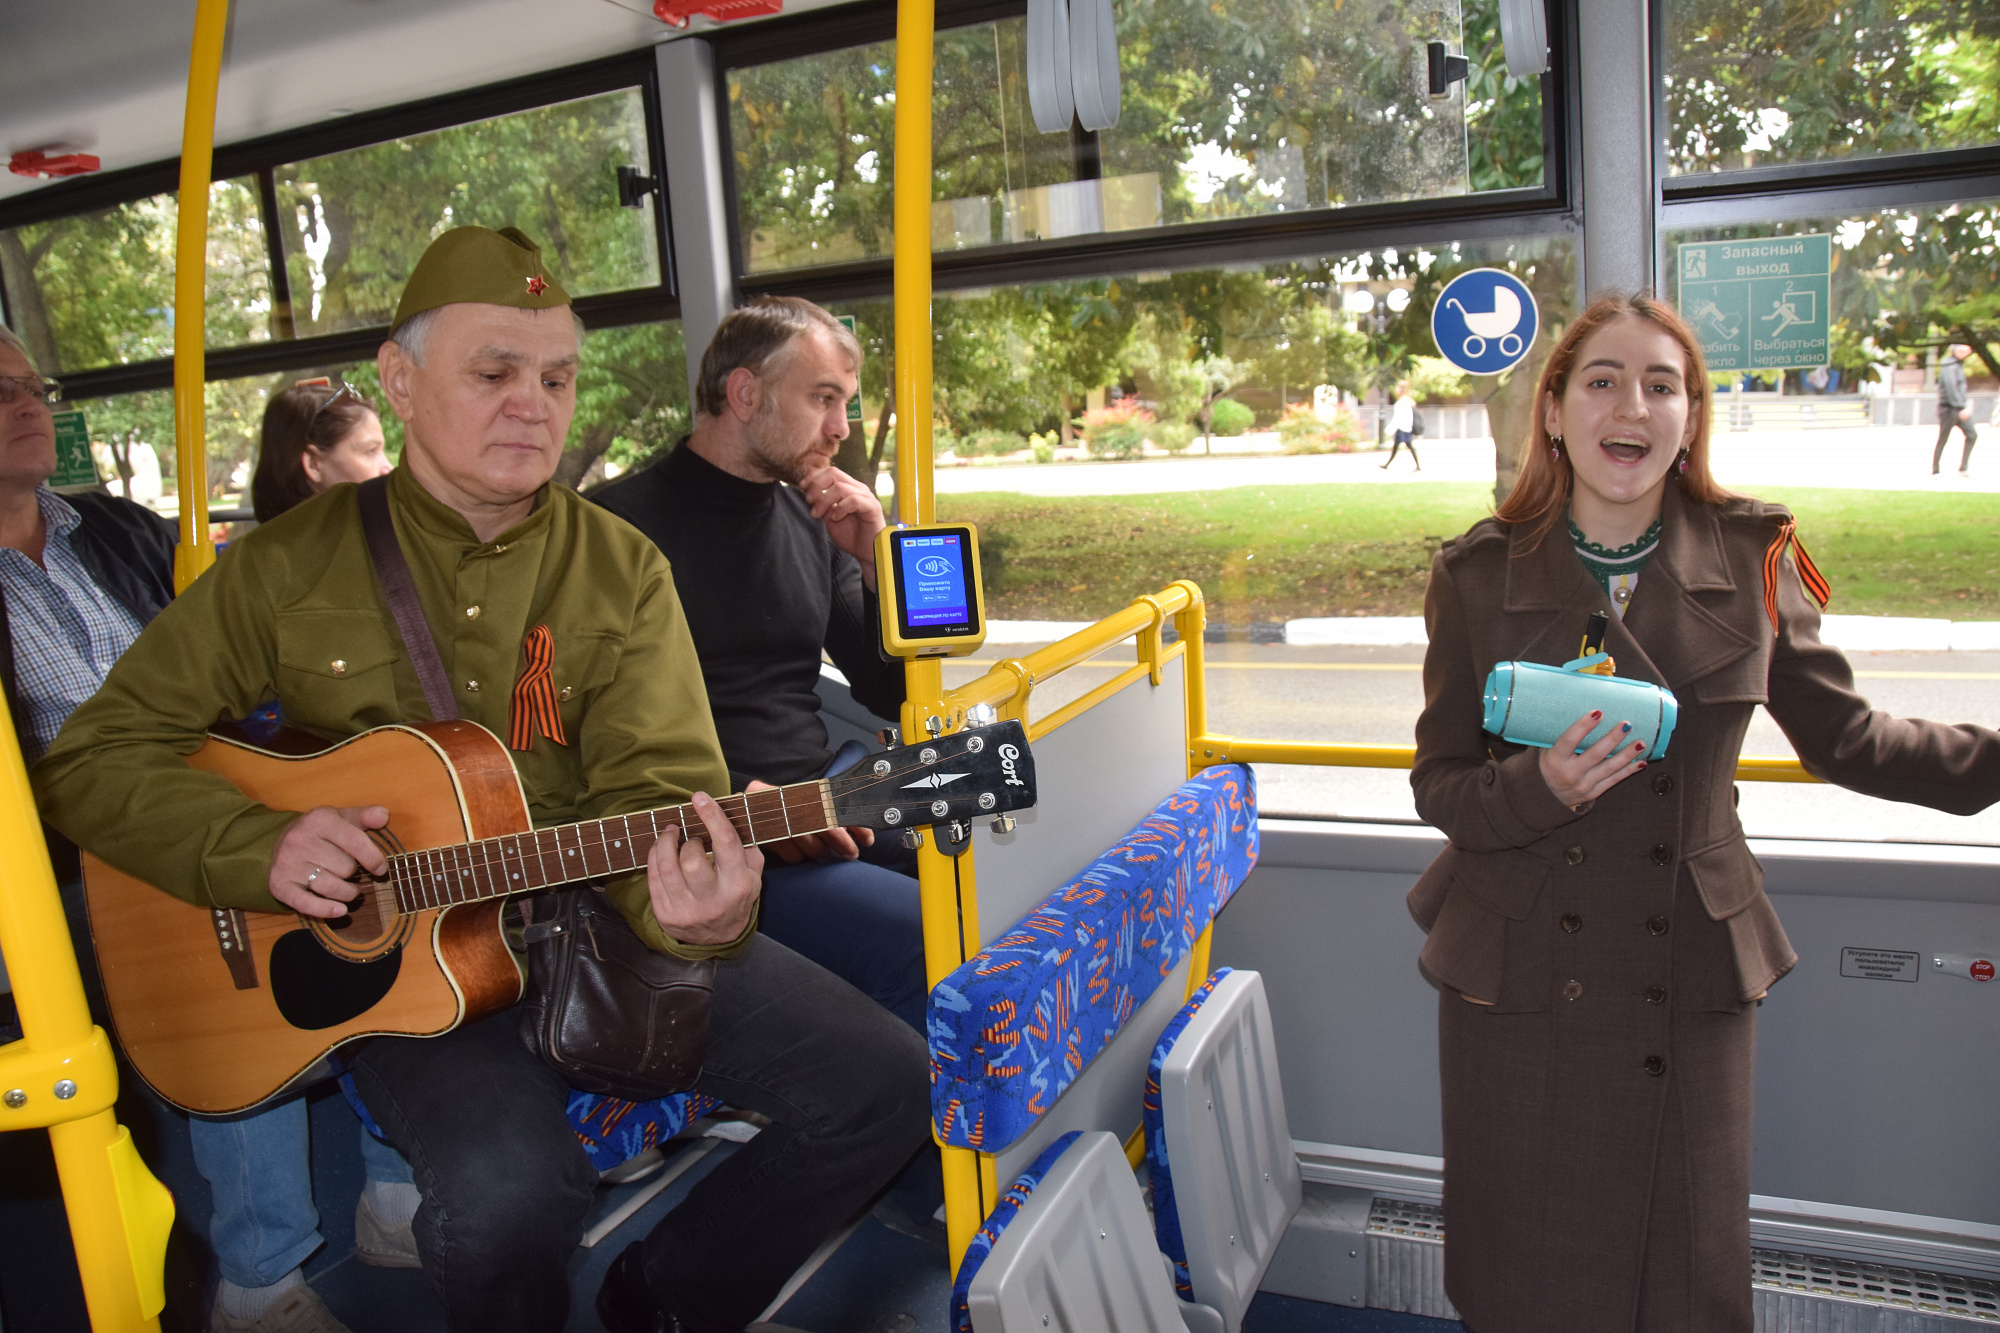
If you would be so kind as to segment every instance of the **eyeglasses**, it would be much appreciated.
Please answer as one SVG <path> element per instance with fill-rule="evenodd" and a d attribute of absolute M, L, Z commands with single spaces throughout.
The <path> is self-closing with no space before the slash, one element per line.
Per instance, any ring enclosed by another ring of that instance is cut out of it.
<path fill-rule="evenodd" d="M 344 399 L 350 399 L 365 407 L 369 405 L 366 399 L 349 383 L 343 382 L 341 386 L 318 406 L 309 417 L 305 432 L 306 437 L 310 439 L 313 430 L 320 416 L 330 408 Z"/>
<path fill-rule="evenodd" d="M 12 376 L 0 375 L 0 404 L 13 404 L 23 393 L 46 404 L 54 404 L 62 400 L 62 387 L 57 381 L 36 376 Z"/>

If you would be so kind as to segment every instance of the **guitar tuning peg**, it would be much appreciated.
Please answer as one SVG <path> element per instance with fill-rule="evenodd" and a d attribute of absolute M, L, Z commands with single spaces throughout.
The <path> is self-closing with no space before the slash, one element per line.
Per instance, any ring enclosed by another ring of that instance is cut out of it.
<path fill-rule="evenodd" d="M 944 729 L 945 721 L 942 716 L 933 714 L 925 719 L 925 729 L 930 736 L 935 738 L 941 735 Z"/>
<path fill-rule="evenodd" d="M 966 712 L 967 724 L 973 727 L 984 727 L 992 724 L 997 718 L 997 709 L 991 703 L 980 703 L 971 706 Z"/>
<path fill-rule="evenodd" d="M 900 746 L 901 742 L 900 729 L 894 726 L 888 726 L 880 729 L 877 733 L 877 740 L 886 747 L 893 748 Z"/>
<path fill-rule="evenodd" d="M 994 818 L 991 824 L 991 828 L 996 835 L 1003 835 L 1010 834 L 1015 830 L 1016 822 L 1013 815 L 1009 813 L 1000 815 Z"/>
<path fill-rule="evenodd" d="M 904 848 L 914 851 L 922 847 L 924 840 L 922 829 L 912 828 L 904 831 L 901 835 L 901 842 Z"/>

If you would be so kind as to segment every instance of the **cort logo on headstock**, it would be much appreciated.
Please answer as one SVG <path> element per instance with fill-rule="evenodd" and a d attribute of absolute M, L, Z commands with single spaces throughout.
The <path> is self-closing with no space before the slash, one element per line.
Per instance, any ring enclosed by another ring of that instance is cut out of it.
<path fill-rule="evenodd" d="M 938 736 L 922 746 L 889 750 L 850 770 L 824 780 L 836 824 L 902 829 L 984 816 L 998 816 L 1036 803 L 1036 770 L 1023 725 L 1014 719 Z"/>
<path fill-rule="evenodd" d="M 1019 776 L 1016 762 L 1020 754 L 1019 749 L 1011 744 L 1003 744 L 999 750 L 1005 784 L 1020 787 L 1026 785 Z"/>

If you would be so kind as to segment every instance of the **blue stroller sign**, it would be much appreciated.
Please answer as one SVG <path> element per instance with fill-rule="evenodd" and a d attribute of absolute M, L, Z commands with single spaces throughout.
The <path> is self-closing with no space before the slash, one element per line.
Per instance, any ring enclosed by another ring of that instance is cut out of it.
<path fill-rule="evenodd" d="M 1495 375 L 1510 369 L 1525 356 L 1539 329 L 1538 307 L 1531 293 L 1517 278 L 1501 269 L 1483 268 L 1463 272 L 1451 280 L 1440 293 L 1432 312 L 1432 333 L 1440 355 L 1457 368 L 1470 374 Z"/>

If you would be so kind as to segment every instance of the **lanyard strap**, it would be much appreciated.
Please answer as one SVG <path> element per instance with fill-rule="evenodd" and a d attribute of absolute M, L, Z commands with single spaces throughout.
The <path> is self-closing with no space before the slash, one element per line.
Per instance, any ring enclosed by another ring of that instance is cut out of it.
<path fill-rule="evenodd" d="M 361 520 L 371 560 L 395 620 L 404 646 L 419 679 L 433 721 L 455 720 L 460 716 L 435 640 L 415 587 L 413 577 L 395 532 L 387 496 L 388 476 L 379 476 L 359 484 L 357 490 Z"/>

